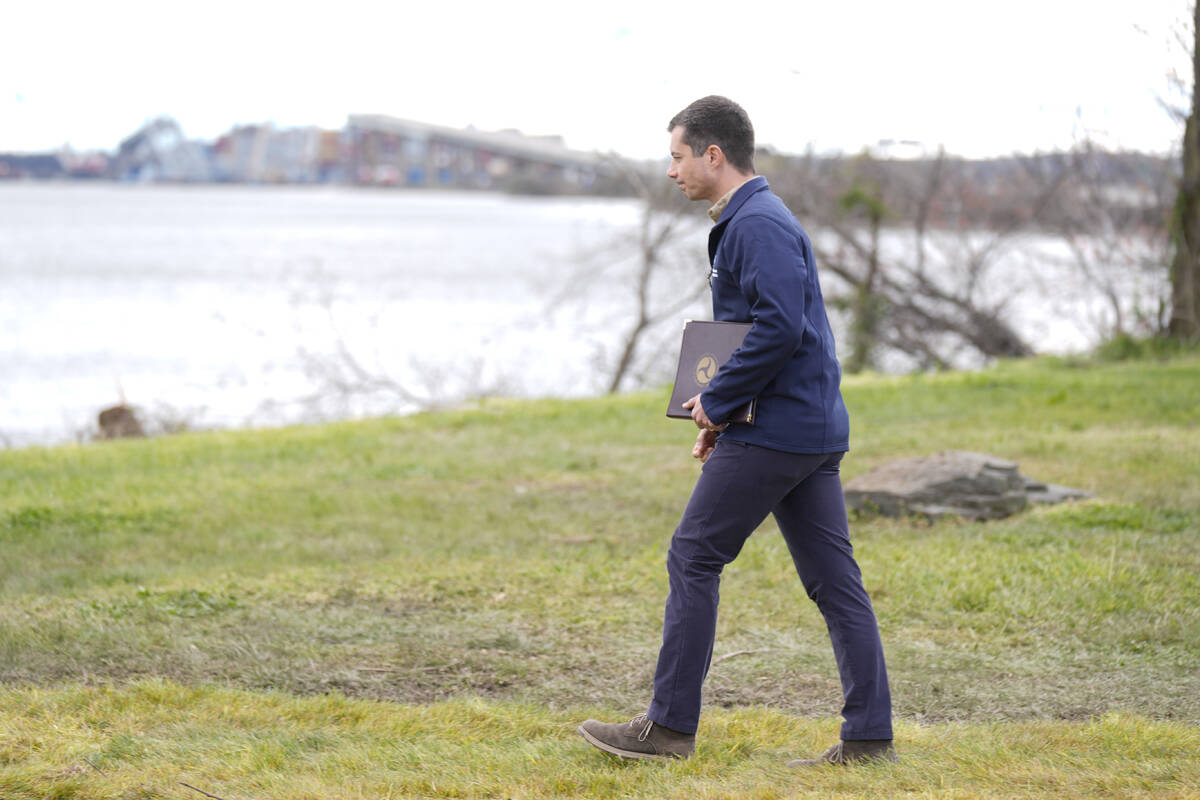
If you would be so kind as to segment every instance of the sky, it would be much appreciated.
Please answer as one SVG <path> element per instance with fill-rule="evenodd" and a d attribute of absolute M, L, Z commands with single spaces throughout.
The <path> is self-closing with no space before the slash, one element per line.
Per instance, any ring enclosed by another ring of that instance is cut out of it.
<path fill-rule="evenodd" d="M 1107 147 L 1166 153 L 1176 147 L 1183 130 L 1161 104 L 1185 105 L 1188 98 L 1171 84 L 1172 70 L 1190 79 L 1189 52 L 1178 40 L 1190 37 L 1191 0 L 1009 0 L 1004 3 L 939 0 L 866 0 L 714 3 L 613 0 L 605 2 L 307 2 L 303 0 L 211 0 L 203 4 L 173 2 L 10 0 L 0 18 L 0 151 L 110 150 L 149 119 L 166 114 L 178 120 L 189 138 L 212 139 L 236 124 L 315 125 L 337 129 L 354 113 L 384 114 L 449 126 L 562 135 L 570 147 L 642 158 L 666 157 L 670 116 L 701 95 L 724 94 L 742 104 L 754 122 L 758 143 L 783 151 L 856 152 L 886 140 L 913 140 L 926 150 L 975 157 L 1065 149 L 1086 136 Z"/>

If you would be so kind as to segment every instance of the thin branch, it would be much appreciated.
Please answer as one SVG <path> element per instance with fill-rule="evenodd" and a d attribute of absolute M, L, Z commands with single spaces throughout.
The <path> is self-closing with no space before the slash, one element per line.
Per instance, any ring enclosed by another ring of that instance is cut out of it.
<path fill-rule="evenodd" d="M 352 668 L 356 671 L 361 672 L 385 673 L 435 672 L 456 667 L 461 665 L 463 661 L 455 659 L 445 664 L 421 666 L 422 667 L 379 667 L 361 666 Z"/>
<path fill-rule="evenodd" d="M 213 800 L 225 800 L 216 795 L 211 794 L 189 784 L 181 782 L 181 785 L 192 790 L 197 792 Z"/>
<path fill-rule="evenodd" d="M 739 656 L 766 652 L 770 652 L 770 648 L 761 648 L 757 649 L 747 649 L 734 651 L 712 660 L 712 664 L 714 665 Z"/>

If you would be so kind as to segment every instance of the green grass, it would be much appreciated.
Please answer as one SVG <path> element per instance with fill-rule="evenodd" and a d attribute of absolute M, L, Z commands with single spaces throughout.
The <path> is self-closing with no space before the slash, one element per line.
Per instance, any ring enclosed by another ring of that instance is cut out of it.
<path fill-rule="evenodd" d="M 284 430 L 209 433 L 87 446 L 0 452 L 0 797 L 202 797 L 181 782 L 222 797 L 1010 797 L 1200 797 L 1200 357 L 1083 365 L 1051 360 L 1009 363 L 982 372 L 847 380 L 854 446 L 842 469 L 849 478 L 889 459 L 953 448 L 988 452 L 1018 461 L 1024 474 L 1089 490 L 1097 498 L 990 523 L 853 520 L 855 548 L 880 619 L 893 687 L 901 765 L 797 774 L 781 766 L 790 757 L 820 751 L 836 737 L 839 691 L 825 627 L 797 581 L 774 523 L 765 524 L 725 573 L 716 657 L 708 682 L 698 757 L 683 764 L 625 765 L 593 751 L 572 731 L 584 716 L 627 717 L 645 708 L 660 631 L 667 543 L 697 473 L 688 425 L 663 419 L 664 392 L 576 401 L 488 401 L 461 411 Z"/>
<path fill-rule="evenodd" d="M 901 720 L 897 733 L 906 746 L 901 764 L 845 769 L 830 767 L 798 772 L 783 765 L 801 749 L 812 751 L 827 744 L 830 724 L 765 709 L 714 711 L 694 759 L 667 764 L 623 763 L 593 751 L 573 734 L 576 716 L 540 705 L 463 698 L 419 706 L 349 699 L 336 695 L 305 697 L 223 688 L 193 688 L 159 682 L 144 682 L 120 689 L 83 688 L 11 691 L 0 702 L 0 714 L 17 722 L 0 741 L 0 764 L 34 762 L 39 768 L 8 769 L 5 797 L 201 797 L 183 784 L 224 798 L 555 797 L 781 798 L 828 797 L 1190 797 L 1197 791 L 1195 758 L 1200 738 L 1195 726 L 1114 714 L 1085 722 L 987 723 L 925 727 Z"/>

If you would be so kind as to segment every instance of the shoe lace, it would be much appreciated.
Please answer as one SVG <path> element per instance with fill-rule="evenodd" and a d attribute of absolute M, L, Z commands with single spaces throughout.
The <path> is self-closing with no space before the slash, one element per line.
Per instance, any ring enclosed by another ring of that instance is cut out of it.
<path fill-rule="evenodd" d="M 831 763 L 842 763 L 843 759 L 843 743 L 840 741 L 828 749 L 822 758 Z"/>
<path fill-rule="evenodd" d="M 644 742 L 648 736 L 654 724 L 644 712 L 634 717 L 629 724 L 631 728 L 640 725 L 644 726 L 637 737 L 638 741 Z"/>

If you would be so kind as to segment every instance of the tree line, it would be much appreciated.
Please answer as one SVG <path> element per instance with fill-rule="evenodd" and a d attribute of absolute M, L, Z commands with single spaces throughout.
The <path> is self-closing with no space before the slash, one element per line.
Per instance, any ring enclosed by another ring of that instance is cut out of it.
<path fill-rule="evenodd" d="M 849 373 L 878 367 L 887 352 L 903 354 L 914 368 L 946 368 L 969 356 L 980 360 L 1031 355 L 1035 349 L 1026 332 L 1017 329 L 1009 314 L 1013 292 L 996 292 L 993 273 L 1002 254 L 1020 238 L 1035 235 L 1063 252 L 1076 281 L 1104 297 L 1103 340 L 1146 339 L 1187 346 L 1200 342 L 1200 10 L 1193 8 L 1192 26 L 1183 41 L 1191 52 L 1190 107 L 1167 110 L 1182 123 L 1183 134 L 1178 156 L 1109 152 L 1086 138 L 1067 152 L 974 161 L 938 154 L 904 161 L 876 158 L 868 152 L 850 158 L 758 152 L 756 165 L 809 231 L 820 268 L 832 278 L 826 300 L 845 319 L 844 366 Z M 611 365 L 610 392 L 637 375 L 638 352 L 657 325 L 670 320 L 678 302 L 702 294 L 707 265 L 681 238 L 695 235 L 685 200 L 657 173 L 627 170 L 629 184 L 646 205 L 640 231 L 627 245 L 634 271 L 633 321 Z M 657 300 L 650 288 L 664 286 L 665 298 Z"/>

